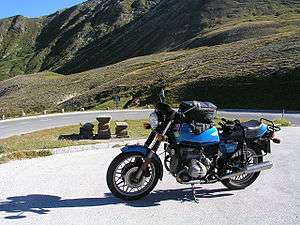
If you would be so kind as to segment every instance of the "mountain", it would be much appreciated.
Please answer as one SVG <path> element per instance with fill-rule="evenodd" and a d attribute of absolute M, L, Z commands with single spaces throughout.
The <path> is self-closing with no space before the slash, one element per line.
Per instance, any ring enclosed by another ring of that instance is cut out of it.
<path fill-rule="evenodd" d="M 20 16 L 0 20 L 0 80 L 10 76 L 47 70 L 65 74 L 70 74 L 115 63 L 133 57 L 151 54 L 163 51 L 168 51 L 185 48 L 188 46 L 197 47 L 208 43 L 196 41 L 208 30 L 221 23 L 254 17 L 273 15 L 281 15 L 300 12 L 300 5 L 299 1 L 277 0 L 245 0 L 241 1 L 223 0 L 215 0 L 209 1 L 199 0 L 91 0 L 86 2 L 45 17 L 31 19 Z M 244 30 L 244 38 L 251 31 Z"/>
<path fill-rule="evenodd" d="M 119 94 L 128 100 L 127 105 L 133 104 L 130 99 L 140 96 L 142 104 L 152 104 L 159 89 L 163 86 L 167 85 L 168 101 L 175 103 L 183 99 L 200 99 L 211 100 L 221 107 L 246 108 L 271 108 L 300 109 L 299 97 L 300 33 L 300 5 L 299 1 L 277 0 L 245 0 L 241 1 L 221 0 L 206 1 L 202 0 L 92 0 L 47 16 L 31 19 L 20 16 L 0 20 L 0 81 L 0 113 L 11 114 L 18 114 L 22 108 L 33 113 L 45 109 L 56 110 L 60 108 L 77 109 L 81 107 L 93 108 L 110 101 L 112 95 Z"/>
<path fill-rule="evenodd" d="M 71 71 L 61 68 L 65 65 L 76 58 L 78 60 L 83 49 L 91 48 L 93 44 L 96 45 L 98 40 L 119 29 L 134 20 L 140 17 L 152 8 L 159 1 L 151 0 L 132 1 L 100 0 L 92 0 L 58 12 L 48 16 L 31 19 L 20 16 L 17 16 L 0 20 L 0 29 L 1 33 L 0 40 L 0 80 L 12 76 L 24 73 L 36 72 L 46 70 L 60 71 L 66 73 Z M 100 66 L 101 63 L 93 65 L 95 67 Z M 92 54 L 98 50 L 94 48 L 94 52 L 88 52 Z"/>

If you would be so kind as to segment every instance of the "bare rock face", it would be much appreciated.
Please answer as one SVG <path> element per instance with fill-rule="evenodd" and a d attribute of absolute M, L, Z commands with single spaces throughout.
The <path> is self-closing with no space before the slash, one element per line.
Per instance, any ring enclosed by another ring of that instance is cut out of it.
<path fill-rule="evenodd" d="M 13 31 L 19 34 L 21 34 L 25 32 L 26 31 L 25 26 L 24 18 L 22 16 L 18 15 L 14 17 L 11 23 L 11 25 L 9 29 L 9 31 Z"/>

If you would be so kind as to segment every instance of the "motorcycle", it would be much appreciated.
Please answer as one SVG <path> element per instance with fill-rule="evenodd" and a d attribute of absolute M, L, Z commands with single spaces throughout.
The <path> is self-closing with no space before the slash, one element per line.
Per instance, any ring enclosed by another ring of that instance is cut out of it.
<path fill-rule="evenodd" d="M 157 153 L 159 147 L 163 144 L 165 169 L 181 184 L 191 185 L 194 199 L 197 203 L 194 185 L 220 182 L 230 190 L 244 189 L 253 183 L 258 177 L 261 171 L 272 168 L 272 162 L 263 160 L 264 156 L 271 153 L 270 141 L 280 144 L 280 140 L 274 137 L 275 132 L 281 129 L 271 121 L 263 118 L 244 122 L 233 120 L 222 119 L 217 128 L 214 123 L 217 108 L 214 104 L 207 102 L 190 101 L 182 102 L 178 110 L 172 109 L 168 104 L 164 103 L 164 92 L 160 97 L 160 101 L 155 107 L 155 111 L 149 116 L 149 123 L 144 124 L 145 129 L 152 129 L 152 130 L 144 145 L 129 145 L 121 149 L 121 153 L 112 161 L 108 169 L 106 178 L 108 186 L 113 195 L 124 200 L 134 200 L 142 198 L 150 193 L 163 177 L 163 165 Z"/>

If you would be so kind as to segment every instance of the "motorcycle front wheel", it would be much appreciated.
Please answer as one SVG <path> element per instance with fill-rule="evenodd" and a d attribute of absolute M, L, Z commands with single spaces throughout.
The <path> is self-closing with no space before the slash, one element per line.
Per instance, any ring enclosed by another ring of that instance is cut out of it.
<path fill-rule="evenodd" d="M 149 194 L 153 190 L 157 183 L 159 178 L 158 167 L 154 161 L 149 164 L 147 169 L 143 172 L 142 177 L 138 180 L 135 179 L 135 176 L 138 170 L 144 161 L 144 155 L 137 153 L 121 153 L 112 161 L 108 169 L 106 178 L 107 184 L 109 188 L 113 195 L 121 199 L 126 200 L 134 200 L 139 199 Z"/>

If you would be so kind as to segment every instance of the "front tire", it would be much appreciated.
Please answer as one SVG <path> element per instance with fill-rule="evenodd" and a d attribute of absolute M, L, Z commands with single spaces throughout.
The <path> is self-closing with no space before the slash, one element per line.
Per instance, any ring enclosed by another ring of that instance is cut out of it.
<path fill-rule="evenodd" d="M 139 181 L 134 181 L 132 179 L 139 168 L 144 161 L 144 156 L 139 153 L 121 153 L 112 161 L 108 169 L 106 178 L 107 184 L 109 188 L 113 195 L 121 199 L 126 200 L 136 200 L 144 197 L 150 193 L 153 190 L 157 183 L 159 178 L 159 168 L 156 162 L 154 161 L 151 162 Z"/>
<path fill-rule="evenodd" d="M 221 181 L 224 186 L 231 190 L 236 190 L 243 189 L 251 185 L 258 177 L 260 173 L 261 172 L 257 172 L 253 173 L 245 174 L 227 179 Z M 260 163 L 264 160 L 263 159 L 261 151 L 252 149 L 253 148 L 249 148 L 247 149 L 247 153 L 248 155 L 250 160 L 249 163 L 256 164 Z"/>

